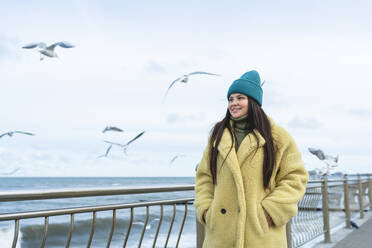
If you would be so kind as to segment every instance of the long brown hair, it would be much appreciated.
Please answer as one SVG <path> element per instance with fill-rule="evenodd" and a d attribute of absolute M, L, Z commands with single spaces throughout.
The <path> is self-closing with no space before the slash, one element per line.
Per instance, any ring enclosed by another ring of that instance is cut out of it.
<path fill-rule="evenodd" d="M 272 174 L 274 166 L 275 161 L 275 157 L 274 142 L 272 134 L 271 126 L 268 118 L 264 111 L 256 101 L 248 96 L 248 118 L 247 120 L 252 128 L 257 130 L 261 134 L 265 141 L 264 150 L 263 173 L 263 186 L 265 189 L 269 187 L 270 181 Z M 227 110 L 225 117 L 212 128 L 210 138 L 210 147 L 209 151 L 210 165 L 210 170 L 212 175 L 213 183 L 217 185 L 217 164 L 218 150 L 217 148 L 221 140 L 225 128 L 227 128 L 231 136 L 232 140 L 232 144 L 228 153 L 228 155 L 231 151 L 236 138 L 230 123 L 231 113 Z M 257 143 L 257 151 L 259 147 L 259 140 L 256 134 L 252 132 L 256 139 Z M 223 162 L 224 164 L 226 157 Z"/>

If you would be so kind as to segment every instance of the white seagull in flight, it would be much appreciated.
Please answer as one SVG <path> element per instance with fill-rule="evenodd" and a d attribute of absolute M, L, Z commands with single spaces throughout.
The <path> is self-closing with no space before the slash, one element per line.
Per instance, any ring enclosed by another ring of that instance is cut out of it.
<path fill-rule="evenodd" d="M 136 140 L 140 137 L 146 132 L 144 131 L 142 132 L 135 137 L 125 144 L 122 144 L 109 141 L 103 141 L 110 144 L 122 147 L 125 154 L 127 154 L 126 151 L 129 145 L 130 144 Z"/>
<path fill-rule="evenodd" d="M 9 135 L 7 136 L 11 137 L 14 136 L 12 135 L 16 133 L 23 134 L 32 136 L 36 135 L 35 134 L 27 132 L 21 131 L 9 131 L 11 132 L 7 132 L 0 135 L 0 138 L 4 137 L 5 135 Z"/>
<path fill-rule="evenodd" d="M 57 42 L 49 46 L 48 46 L 43 42 L 31 43 L 22 47 L 22 48 L 27 49 L 32 49 L 37 47 L 39 48 L 40 56 L 40 60 L 42 60 L 44 59 L 44 55 L 50 57 L 58 57 L 57 53 L 54 50 L 56 46 L 59 46 L 63 48 L 72 48 L 75 46 L 70 43 L 65 41 L 61 41 L 63 42 Z"/>
<path fill-rule="evenodd" d="M 173 81 L 168 88 L 166 93 L 164 97 L 164 99 L 165 99 L 168 93 L 168 92 L 173 86 L 176 82 L 180 81 L 182 83 L 187 83 L 189 79 L 189 76 L 194 75 L 202 74 L 205 75 L 222 76 L 218 74 L 208 73 L 209 72 L 195 71 L 197 72 L 192 72 L 188 74 L 182 76 Z"/>

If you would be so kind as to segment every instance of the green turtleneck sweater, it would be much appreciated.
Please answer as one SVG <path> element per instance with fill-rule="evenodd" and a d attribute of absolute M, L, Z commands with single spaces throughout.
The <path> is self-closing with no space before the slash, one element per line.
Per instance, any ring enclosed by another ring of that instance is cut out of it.
<path fill-rule="evenodd" d="M 248 114 L 237 118 L 230 117 L 233 122 L 234 133 L 236 138 L 236 143 L 235 148 L 236 152 L 237 152 L 240 145 L 243 140 L 247 134 L 248 134 L 253 131 L 252 130 L 250 123 L 249 124 L 247 120 L 248 118 Z"/>

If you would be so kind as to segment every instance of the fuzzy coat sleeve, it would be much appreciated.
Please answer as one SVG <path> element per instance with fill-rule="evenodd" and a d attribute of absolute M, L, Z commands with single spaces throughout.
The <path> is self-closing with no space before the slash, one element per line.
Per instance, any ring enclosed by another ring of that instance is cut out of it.
<path fill-rule="evenodd" d="M 199 164 L 196 174 L 195 183 L 195 199 L 194 206 L 195 204 L 197 218 L 199 222 L 205 225 L 205 222 L 202 217 L 205 210 L 208 210 L 214 197 L 214 186 L 209 166 L 209 147 L 208 145 L 203 154 L 202 160 Z"/>
<path fill-rule="evenodd" d="M 300 152 L 292 137 L 282 128 L 280 131 L 280 143 L 283 144 L 277 157 L 279 166 L 275 179 L 275 186 L 271 193 L 262 201 L 262 205 L 271 217 L 275 225 L 278 226 L 284 225 L 289 222 L 291 218 L 297 214 L 297 204 L 304 194 L 306 189 L 306 184 L 308 180 L 308 174 L 304 166 Z"/>

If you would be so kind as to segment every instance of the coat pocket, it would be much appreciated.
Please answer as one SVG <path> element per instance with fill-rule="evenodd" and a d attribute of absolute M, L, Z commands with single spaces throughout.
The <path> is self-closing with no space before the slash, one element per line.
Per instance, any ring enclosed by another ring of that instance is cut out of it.
<path fill-rule="evenodd" d="M 261 204 L 258 204 L 257 209 L 257 216 L 259 224 L 263 233 L 261 234 L 266 234 L 269 230 L 269 225 L 265 216 L 264 210 Z"/>
<path fill-rule="evenodd" d="M 211 222 L 212 218 L 211 213 L 212 215 L 212 208 L 213 204 L 212 203 L 210 207 L 207 211 L 207 213 L 205 219 L 206 225 L 210 230 L 212 227 Z"/>

